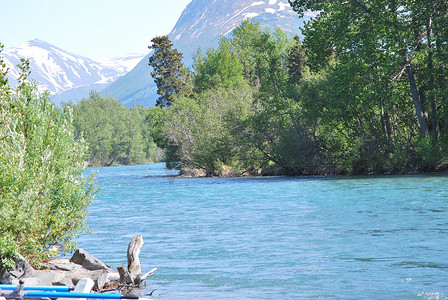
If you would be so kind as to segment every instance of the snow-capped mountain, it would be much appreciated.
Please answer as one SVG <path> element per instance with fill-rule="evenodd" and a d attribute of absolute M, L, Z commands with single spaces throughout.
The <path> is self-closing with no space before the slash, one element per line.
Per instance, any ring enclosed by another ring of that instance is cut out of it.
<path fill-rule="evenodd" d="M 129 55 L 115 56 L 117 57 L 107 58 L 97 59 L 96 61 L 99 63 L 103 66 L 112 68 L 118 70 L 119 72 L 124 74 L 128 72 L 137 65 L 137 64 L 144 56 L 144 54 L 127 54 Z"/>
<path fill-rule="evenodd" d="M 36 39 L 24 43 L 16 47 L 6 48 L 0 53 L 9 69 L 8 76 L 11 85 L 15 85 L 20 72 L 16 66 L 20 63 L 20 58 L 28 58 L 30 61 L 30 66 L 31 72 L 28 78 L 37 81 L 40 90 L 47 90 L 52 94 L 51 98 L 61 98 L 55 102 L 74 100 L 78 100 L 79 98 L 88 96 L 88 92 L 93 89 L 100 91 L 113 82 L 119 77 L 127 73 L 142 59 L 143 55 L 135 54 L 113 58 L 98 60 L 96 61 L 64 50 L 43 41 Z"/>
<path fill-rule="evenodd" d="M 303 25 L 304 20 L 300 19 L 290 6 L 287 0 L 260 0 L 256 1 L 248 0 L 192 0 L 185 9 L 169 36 L 170 40 L 174 42 L 174 47 L 184 54 L 184 64 L 190 66 L 192 62 L 192 56 L 199 46 L 204 49 L 217 46 L 220 36 L 227 36 L 231 34 L 232 30 L 244 20 L 248 18 L 259 22 L 262 26 L 279 27 L 285 31 L 300 35 L 300 29 Z M 146 106 L 153 106 L 157 98 L 156 87 L 150 75 L 151 70 L 147 63 L 150 53 L 139 62 L 135 68 L 102 91 L 103 95 L 114 97 L 131 107 L 134 103 L 141 103 Z M 310 18 L 314 15 L 310 13 L 305 20 Z"/>
<path fill-rule="evenodd" d="M 303 20 L 300 20 L 296 12 L 293 11 L 287 0 L 261 0 L 257 1 L 249 0 L 193 0 L 186 8 L 183 12 L 176 25 L 169 35 L 175 46 L 189 53 L 193 53 L 200 46 L 204 49 L 216 46 L 220 36 L 228 36 L 232 31 L 236 27 L 245 19 L 250 19 L 260 22 L 261 26 L 279 27 L 286 32 L 300 34 L 300 28 L 303 24 Z M 188 66 L 192 61 L 191 54 L 185 57 L 185 62 Z"/>

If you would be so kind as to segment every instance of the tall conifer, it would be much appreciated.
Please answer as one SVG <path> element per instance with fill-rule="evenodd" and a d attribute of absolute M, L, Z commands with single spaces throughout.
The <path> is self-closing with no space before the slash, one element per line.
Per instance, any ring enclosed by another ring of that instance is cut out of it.
<path fill-rule="evenodd" d="M 191 95 L 190 75 L 189 72 L 182 63 L 182 53 L 178 52 L 177 49 L 173 49 L 173 44 L 166 35 L 160 37 L 156 37 L 151 40 L 152 44 L 149 48 L 155 50 L 149 60 L 149 65 L 154 68 L 151 74 L 157 86 L 157 92 L 160 96 L 157 100 L 156 105 L 162 107 L 169 107 L 175 102 L 175 97 L 179 95 Z"/>

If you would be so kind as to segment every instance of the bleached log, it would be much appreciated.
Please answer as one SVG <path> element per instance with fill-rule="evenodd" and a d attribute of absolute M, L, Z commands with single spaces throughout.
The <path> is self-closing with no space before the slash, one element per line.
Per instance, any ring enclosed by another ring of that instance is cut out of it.
<path fill-rule="evenodd" d="M 119 282 L 122 284 L 139 286 L 146 278 L 152 275 L 157 269 L 156 267 L 150 271 L 142 276 L 141 274 L 142 272 L 141 265 L 139 257 L 140 251 L 144 244 L 143 239 L 141 235 L 136 235 L 131 241 L 128 247 L 127 253 L 128 267 L 122 266 L 117 267 L 120 278 Z"/>
<path fill-rule="evenodd" d="M 142 272 L 141 265 L 139 257 L 140 251 L 144 244 L 143 239 L 141 235 L 138 235 L 133 238 L 129 244 L 127 252 L 128 268 L 128 270 L 133 281 L 134 282 L 138 275 L 139 276 Z"/>

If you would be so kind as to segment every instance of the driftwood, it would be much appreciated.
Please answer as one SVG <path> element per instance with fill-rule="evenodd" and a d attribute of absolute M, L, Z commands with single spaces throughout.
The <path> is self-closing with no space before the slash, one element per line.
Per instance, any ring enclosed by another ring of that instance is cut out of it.
<path fill-rule="evenodd" d="M 141 287 L 142 282 L 150 276 L 158 269 L 154 268 L 142 276 L 142 271 L 139 256 L 142 247 L 144 243 L 141 235 L 137 235 L 132 240 L 128 247 L 127 256 L 128 264 L 127 268 L 123 266 L 118 267 L 118 273 L 113 271 L 110 267 L 82 249 L 78 249 L 70 260 L 66 258 L 56 259 L 46 262 L 43 266 L 45 270 L 34 270 L 24 258 L 20 256 L 16 259 L 14 268 L 9 271 L 0 271 L 0 284 L 18 284 L 20 280 L 24 280 L 25 284 L 30 285 L 65 285 L 72 286 L 77 284 L 77 282 L 83 278 L 91 278 L 94 282 L 94 289 L 100 291 L 105 289 L 122 291 L 131 289 L 137 287 Z"/>
<path fill-rule="evenodd" d="M 122 266 L 117 267 L 120 278 L 119 280 L 120 284 L 136 286 L 140 286 L 143 281 L 148 277 L 155 274 L 154 273 L 158 268 L 154 268 L 147 273 L 141 276 L 142 271 L 139 256 L 141 249 L 144 244 L 143 239 L 141 235 L 136 235 L 131 241 L 128 247 L 127 254 L 128 267 Z"/>

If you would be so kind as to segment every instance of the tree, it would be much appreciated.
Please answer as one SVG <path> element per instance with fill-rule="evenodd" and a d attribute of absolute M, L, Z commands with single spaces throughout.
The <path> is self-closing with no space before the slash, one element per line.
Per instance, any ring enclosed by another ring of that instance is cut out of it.
<path fill-rule="evenodd" d="M 231 168 L 235 173 L 248 171 L 253 173 L 258 172 L 260 168 L 274 165 L 295 175 L 307 171 L 314 162 L 315 146 L 298 120 L 297 83 L 293 81 L 300 78 L 306 70 L 304 58 L 298 41 L 293 41 L 279 29 L 261 29 L 258 23 L 246 21 L 236 28 L 231 38 L 222 38 L 217 48 L 208 50 L 204 55 L 200 50 L 194 55 L 194 95 L 190 98 L 178 98 L 168 113 L 156 108 L 152 110 L 153 120 L 157 124 L 154 128 L 154 138 L 159 146 L 166 149 L 168 167 L 203 169 L 207 175 L 217 175 L 222 167 Z"/>
<path fill-rule="evenodd" d="M 329 113 L 324 121 L 328 124 L 333 123 L 334 128 L 343 128 L 343 135 L 354 137 L 352 144 L 358 146 L 357 154 L 360 166 L 376 162 L 377 166 L 385 165 L 384 158 L 407 156 L 406 162 L 418 169 L 421 164 L 421 157 L 426 155 L 417 145 L 428 139 L 432 140 L 432 148 L 437 150 L 441 158 L 444 151 L 438 141 L 439 137 L 446 138 L 448 133 L 446 129 L 446 93 L 448 85 L 445 79 L 447 74 L 446 61 L 446 47 L 447 41 L 446 30 L 440 29 L 446 24 L 447 2 L 435 0 L 422 1 L 376 0 L 323 1 L 319 0 L 289 0 L 291 6 L 301 15 L 307 10 L 320 11 L 319 15 L 304 26 L 304 44 L 312 69 L 318 71 L 326 68 L 330 73 L 328 79 L 333 89 L 328 95 L 325 107 Z"/>
<path fill-rule="evenodd" d="M 86 223 L 87 209 L 98 189 L 95 185 L 95 176 L 86 177 L 82 176 L 86 166 L 82 158 L 87 150 L 84 140 L 75 140 L 71 112 L 64 113 L 50 102 L 48 93 L 39 94 L 36 84 L 26 82 L 26 76 L 29 72 L 28 61 L 22 60 L 22 73 L 18 87 L 13 89 L 2 79 L 0 83 L 0 248 L 0 269 L 12 264 L 10 258 L 20 253 L 35 264 L 55 254 L 55 248 L 65 252 L 73 249 L 75 245 L 72 240 L 88 229 Z M 6 72 L 2 69 L 0 79 L 5 78 Z M 0 66 L 4 62 L 0 59 Z"/>
<path fill-rule="evenodd" d="M 291 85 L 298 85 L 306 72 L 308 71 L 308 64 L 306 54 L 301 42 L 299 36 L 295 36 L 291 45 L 288 51 L 286 61 L 286 65 L 288 72 Z"/>
<path fill-rule="evenodd" d="M 248 142 L 253 144 L 266 158 L 292 174 L 297 174 L 310 169 L 310 164 L 314 164 L 315 146 L 298 118 L 297 87 L 295 82 L 305 70 L 304 61 L 300 62 L 300 43 L 290 38 L 279 28 L 270 29 L 270 28 L 261 29 L 258 23 L 245 21 L 233 31 L 233 37 L 229 42 L 234 48 L 244 68 L 244 72 L 248 81 L 258 89 L 255 99 L 254 112 L 251 116 L 247 132 Z"/>
<path fill-rule="evenodd" d="M 253 99 L 249 88 L 234 89 L 217 88 L 207 90 L 192 97 L 180 97 L 172 107 L 168 110 L 155 107 L 151 109 L 150 118 L 155 123 L 153 132 L 154 138 L 158 145 L 166 150 L 166 162 L 168 168 L 177 168 L 185 172 L 192 170 L 202 170 L 207 176 L 218 175 L 222 168 L 227 169 L 234 174 L 244 173 L 245 164 L 240 163 L 247 155 L 246 150 L 239 137 L 239 133 L 242 129 L 244 120 L 247 116 Z"/>
<path fill-rule="evenodd" d="M 89 99 L 83 99 L 77 104 L 73 106 L 74 120 L 77 138 L 81 138 L 85 139 L 89 146 L 87 161 L 92 165 L 104 165 L 121 164 L 144 163 L 148 161 L 147 156 L 151 157 L 149 150 L 154 144 L 150 139 L 146 139 L 148 130 L 145 117 L 142 116 L 142 107 L 135 107 L 132 109 L 125 108 L 123 104 L 112 98 L 103 98 L 96 92 L 91 92 Z"/>
<path fill-rule="evenodd" d="M 149 109 L 141 105 L 136 105 L 131 108 L 131 120 L 135 121 L 138 126 L 135 130 L 140 130 L 142 139 L 143 147 L 143 151 L 145 155 L 145 162 L 159 162 L 163 160 L 163 152 L 156 144 L 153 139 L 151 135 L 151 124 L 148 120 Z"/>
<path fill-rule="evenodd" d="M 382 89 L 391 89 L 402 81 L 406 83 L 408 91 L 408 99 L 414 108 L 414 115 L 422 136 L 427 136 L 431 131 L 438 137 L 440 129 L 440 116 L 446 102 L 440 91 L 447 90 L 446 81 L 440 80 L 437 89 L 435 81 L 438 74 L 446 74 L 446 30 L 442 29 L 446 22 L 446 14 L 448 10 L 447 1 L 431 0 L 426 1 L 374 0 L 327 1 L 323 0 L 288 0 L 294 10 L 301 14 L 308 10 L 320 11 L 320 15 L 307 24 L 304 31 L 305 39 L 304 43 L 307 48 L 309 56 L 315 63 L 325 61 L 325 58 L 334 53 L 339 61 L 345 65 L 353 63 L 360 60 L 364 62 L 364 72 L 376 72 L 377 77 L 372 79 L 380 83 Z M 428 122 L 428 111 L 432 120 Z M 425 64 L 422 59 L 426 60 Z"/>
<path fill-rule="evenodd" d="M 151 74 L 157 86 L 157 92 L 160 96 L 157 101 L 156 106 L 169 107 L 174 103 L 176 97 L 180 95 L 190 95 L 191 93 L 190 77 L 189 72 L 184 66 L 182 62 L 182 54 L 175 49 L 172 49 L 173 45 L 166 35 L 160 37 L 156 37 L 151 40 L 152 44 L 149 48 L 155 50 L 149 60 L 149 65 L 153 68 L 153 72 Z"/>
<path fill-rule="evenodd" d="M 216 49 L 208 49 L 205 56 L 200 49 L 196 53 L 193 58 L 194 62 L 193 68 L 194 72 L 193 80 L 195 93 L 200 93 L 208 89 L 213 89 L 221 87 L 231 89 L 235 89 L 247 85 L 246 80 L 243 74 L 243 68 L 239 61 L 237 53 L 233 50 L 231 50 L 225 39 L 222 39 L 219 45 Z"/>

